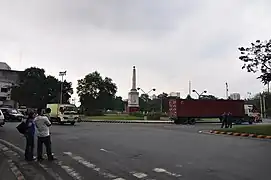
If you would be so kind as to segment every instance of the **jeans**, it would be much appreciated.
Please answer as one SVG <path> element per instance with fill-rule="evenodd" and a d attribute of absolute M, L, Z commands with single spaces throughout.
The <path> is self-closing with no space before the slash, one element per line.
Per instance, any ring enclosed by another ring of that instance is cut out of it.
<path fill-rule="evenodd" d="M 47 156 L 49 160 L 52 160 L 53 158 L 51 148 L 51 141 L 50 136 L 45 136 L 47 137 L 38 137 L 37 153 L 37 156 L 38 160 L 42 160 L 43 158 L 43 144 L 45 144 Z"/>
<path fill-rule="evenodd" d="M 225 125 L 225 128 L 228 128 L 228 122 L 225 118 L 223 121 L 222 119 L 222 123 L 221 128 L 224 128 Z"/>
<path fill-rule="evenodd" d="M 25 155 L 25 159 L 28 160 L 33 160 L 33 156 L 34 144 L 34 136 L 32 135 L 27 135 L 25 136 L 26 138 L 26 142 Z"/>

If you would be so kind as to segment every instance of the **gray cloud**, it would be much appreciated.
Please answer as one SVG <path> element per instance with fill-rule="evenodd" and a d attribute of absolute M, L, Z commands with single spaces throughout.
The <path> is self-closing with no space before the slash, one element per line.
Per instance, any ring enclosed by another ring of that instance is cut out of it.
<path fill-rule="evenodd" d="M 30 66 L 40 66 L 45 68 L 47 72 L 57 76 L 59 71 L 64 69 L 68 71 L 67 78 L 75 83 L 77 79 L 94 70 L 98 70 L 104 75 L 112 77 L 119 87 L 119 94 L 127 97 L 127 92 L 130 88 L 131 80 L 131 66 L 136 65 L 138 69 L 138 85 L 145 89 L 155 87 L 161 92 L 180 91 L 185 95 L 188 90 L 188 81 L 191 80 L 194 88 L 205 89 L 218 96 L 224 96 L 224 82 L 229 81 L 231 91 L 241 93 L 244 97 L 248 91 L 253 92 L 261 91 L 263 87 L 253 74 L 249 74 L 240 70 L 241 64 L 238 59 L 237 47 L 244 45 L 249 45 L 252 40 L 270 38 L 271 22 L 270 1 L 266 0 L 253 1 L 241 0 L 229 0 L 225 1 L 207 0 L 203 1 L 197 0 L 186 1 L 182 0 L 141 0 L 137 1 L 127 0 L 41 0 L 36 1 L 32 0 L 21 1 L 17 0 L 0 0 L 0 61 L 6 61 L 12 68 L 23 69 Z M 24 55 L 21 61 L 19 60 L 20 52 Z"/>

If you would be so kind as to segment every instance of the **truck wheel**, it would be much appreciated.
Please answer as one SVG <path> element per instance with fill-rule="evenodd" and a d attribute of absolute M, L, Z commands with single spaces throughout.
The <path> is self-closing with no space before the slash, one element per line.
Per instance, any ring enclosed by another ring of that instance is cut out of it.
<path fill-rule="evenodd" d="M 75 125 L 75 122 L 71 122 L 71 125 Z"/>
<path fill-rule="evenodd" d="M 191 118 L 189 121 L 190 126 L 191 125 L 195 125 L 196 123 L 196 119 L 195 118 Z"/>
<path fill-rule="evenodd" d="M 179 119 L 175 119 L 174 122 L 176 124 L 181 124 L 181 121 Z"/>
<path fill-rule="evenodd" d="M 239 125 L 242 124 L 242 120 L 238 119 L 235 119 L 235 124 Z"/>

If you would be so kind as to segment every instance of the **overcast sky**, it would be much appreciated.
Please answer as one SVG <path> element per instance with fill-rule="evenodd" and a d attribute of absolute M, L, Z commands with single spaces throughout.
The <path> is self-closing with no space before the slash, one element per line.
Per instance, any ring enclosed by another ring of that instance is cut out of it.
<path fill-rule="evenodd" d="M 138 86 L 147 91 L 154 87 L 158 89 L 156 93 L 178 91 L 185 96 L 188 92 L 188 81 L 192 80 L 192 88 L 201 91 L 205 90 L 216 96 L 225 97 L 225 82 L 228 81 L 230 93 L 239 91 L 243 97 L 247 97 L 247 92 L 255 93 L 263 90 L 263 85 L 256 79 L 256 75 L 241 70 L 242 63 L 238 59 L 239 53 L 237 48 L 243 45 L 245 46 L 258 39 L 264 40 L 270 39 L 271 27 L 271 0 L 265 0 L 120 0 L 0 0 L 0 60 L 8 63 L 12 69 L 21 70 L 31 66 L 43 67 L 48 74 L 58 76 L 58 71 L 67 70 L 67 79 L 73 82 L 75 88 L 78 79 L 95 70 L 99 71 L 104 76 L 111 77 L 118 86 L 118 94 L 126 98 L 131 85 L 132 66 L 136 65 L 138 74 L 137 79 Z"/>

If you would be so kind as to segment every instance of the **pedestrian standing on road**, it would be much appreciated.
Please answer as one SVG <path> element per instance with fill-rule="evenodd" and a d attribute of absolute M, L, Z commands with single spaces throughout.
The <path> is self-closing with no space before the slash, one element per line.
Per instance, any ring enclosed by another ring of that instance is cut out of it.
<path fill-rule="evenodd" d="M 227 126 L 230 128 L 232 128 L 233 121 L 232 114 L 231 112 L 228 112 L 227 117 L 227 124 L 228 122 Z"/>
<path fill-rule="evenodd" d="M 26 130 L 24 136 L 25 134 L 26 140 L 25 156 L 25 160 L 27 161 L 31 161 L 34 160 L 33 152 L 34 150 L 34 137 L 35 133 L 34 116 L 34 112 L 28 112 L 28 116 L 26 120 L 24 120 L 26 124 Z"/>
<path fill-rule="evenodd" d="M 47 156 L 50 161 L 55 159 L 52 154 L 51 145 L 51 140 L 49 127 L 51 126 L 51 122 L 49 121 L 48 117 L 42 114 L 42 109 L 38 109 L 37 112 L 38 116 L 36 117 L 34 121 L 37 129 L 37 135 L 38 139 L 37 146 L 37 155 L 38 161 L 40 161 L 44 160 L 43 157 L 43 143 L 44 145 L 45 143 Z"/>
<path fill-rule="evenodd" d="M 222 115 L 222 123 L 221 128 L 224 128 L 224 125 L 226 129 L 227 127 L 227 114 L 225 111 Z"/>
<path fill-rule="evenodd" d="M 50 108 L 46 108 L 45 111 L 45 115 L 49 120 L 51 123 L 50 112 L 51 114 L 51 109 Z"/>

